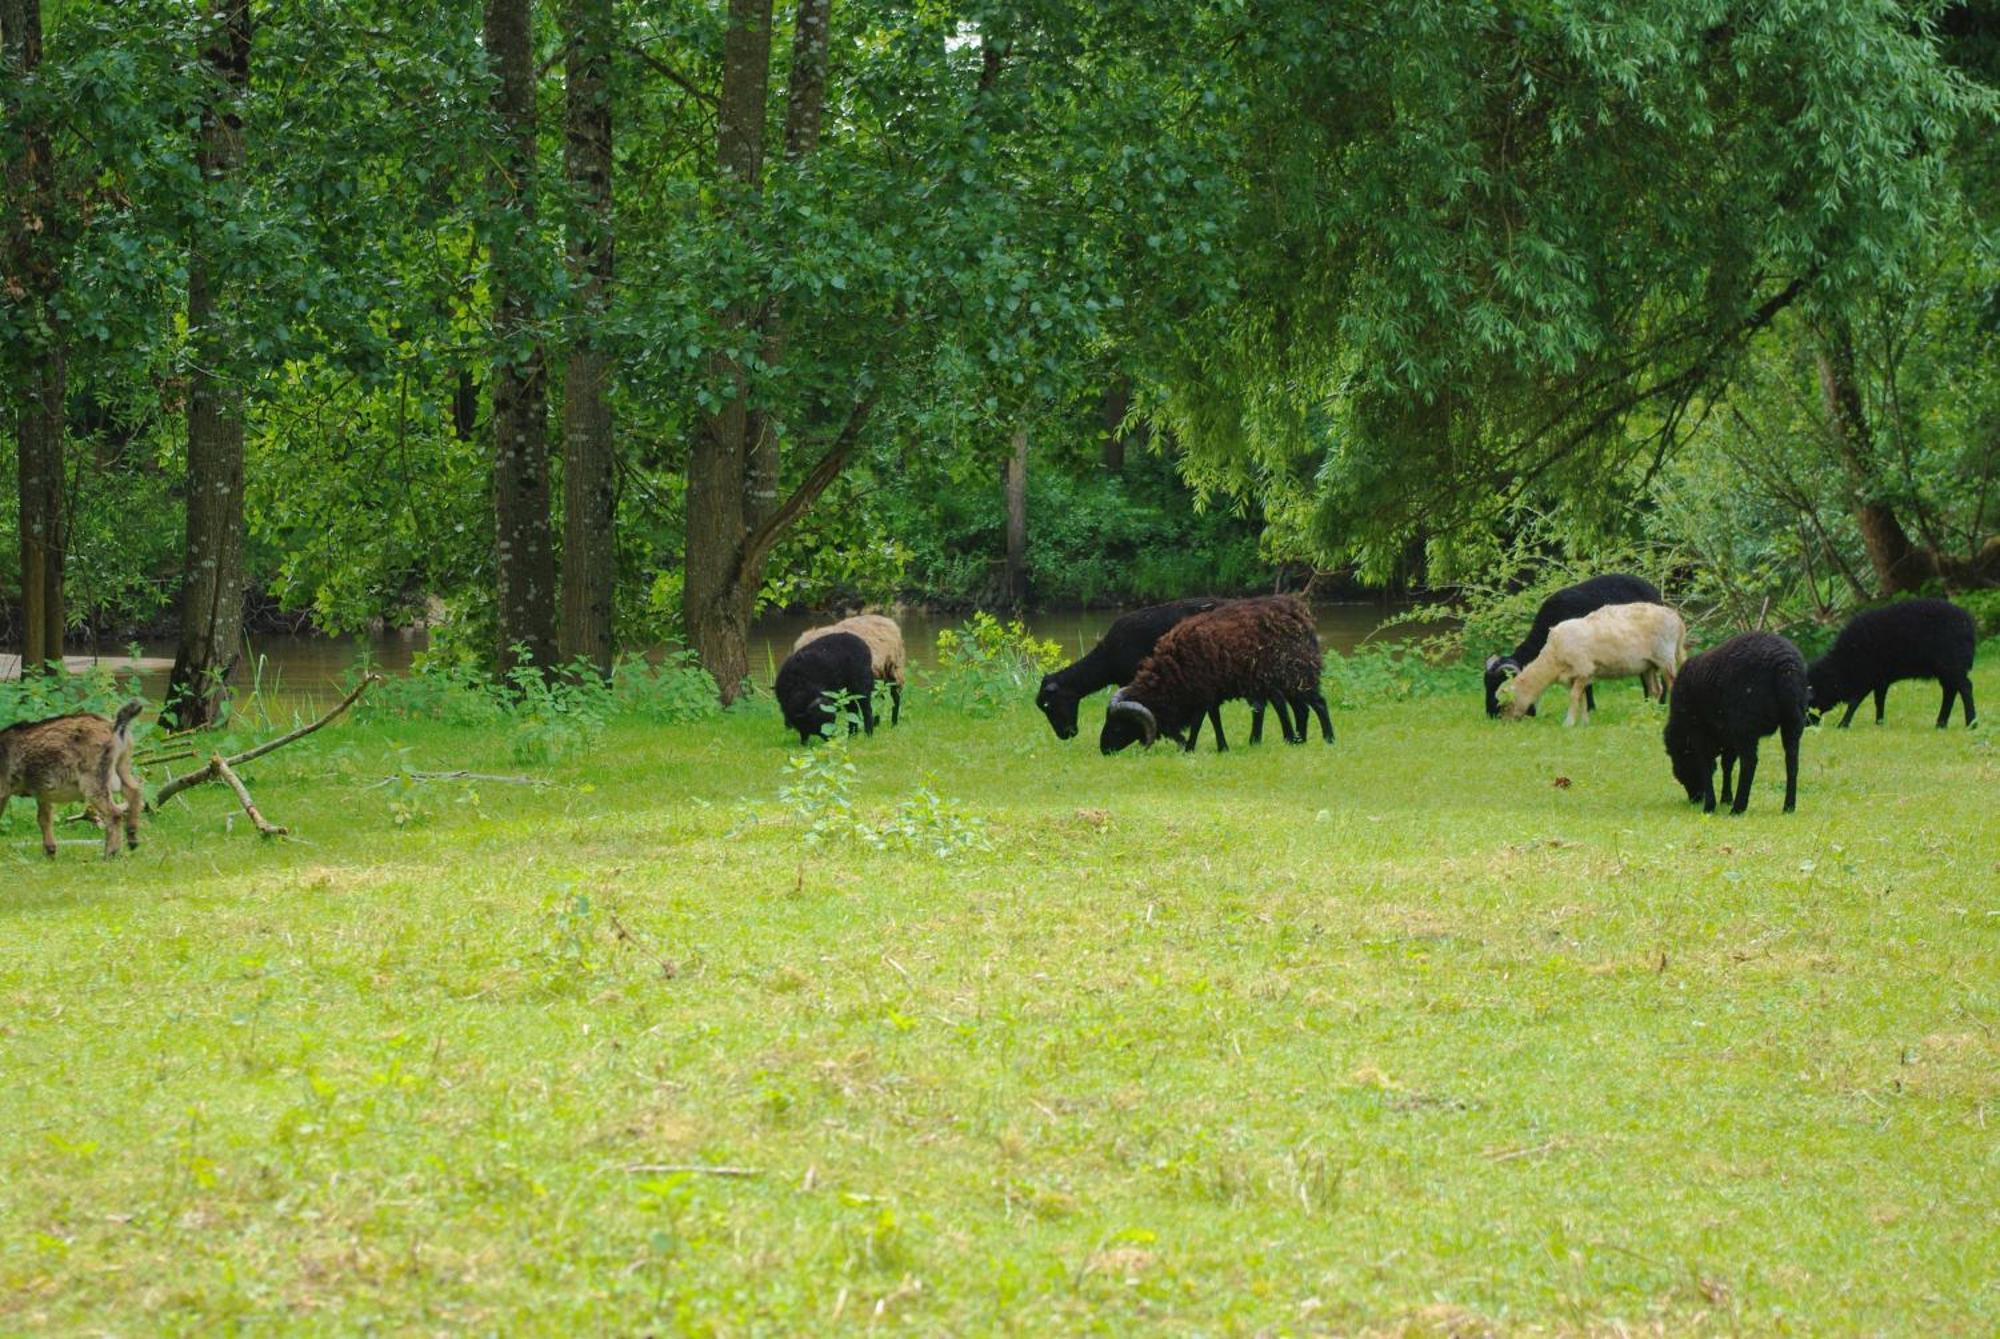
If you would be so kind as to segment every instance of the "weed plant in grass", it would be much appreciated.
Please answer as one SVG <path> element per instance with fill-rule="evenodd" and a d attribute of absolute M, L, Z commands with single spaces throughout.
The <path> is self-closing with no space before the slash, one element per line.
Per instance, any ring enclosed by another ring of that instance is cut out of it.
<path fill-rule="evenodd" d="M 1 830 L 0 1330 L 207 1331 L 236 1325 L 531 1332 L 1479 1332 L 1993 1333 L 2000 1318 L 2000 869 L 1994 732 L 1934 731 L 1906 685 L 1886 727 L 1808 731 L 1797 815 L 1762 793 L 1746 818 L 1704 817 L 1673 784 L 1659 738 L 1665 712 L 1613 683 L 1588 727 L 1486 721 L 1471 671 L 1454 692 L 1343 711 L 1339 746 L 1101 755 L 1051 738 L 1028 698 L 979 719 L 918 699 L 900 727 L 845 744 L 838 789 L 855 822 L 916 839 L 870 842 L 832 825 L 811 845 L 785 733 L 769 705 L 664 725 L 613 712 L 584 749 L 525 764 L 510 727 L 366 715 L 246 768 L 261 808 L 299 839 L 260 843 L 218 788 L 196 788 L 152 820 L 136 857 L 101 863 L 80 843 L 46 863 L 18 805 Z M 527 769 L 547 785 L 412 781 L 416 771 Z M 2000 659 L 1987 647 L 1977 691 L 2000 702 Z"/>

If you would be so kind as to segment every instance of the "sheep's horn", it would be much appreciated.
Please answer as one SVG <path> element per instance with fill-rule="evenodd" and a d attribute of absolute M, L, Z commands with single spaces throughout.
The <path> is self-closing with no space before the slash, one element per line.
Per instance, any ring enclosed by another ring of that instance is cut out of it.
<path fill-rule="evenodd" d="M 1488 656 L 1483 668 L 1488 672 L 1493 671 L 1501 662 L 1501 657 L 1498 653 Z"/>
<path fill-rule="evenodd" d="M 1138 720 L 1141 726 L 1143 746 L 1150 748 L 1156 741 L 1159 733 L 1157 722 L 1152 712 L 1141 703 L 1126 700 L 1122 690 L 1114 694 L 1108 708 L 1109 714 L 1130 716 Z"/>

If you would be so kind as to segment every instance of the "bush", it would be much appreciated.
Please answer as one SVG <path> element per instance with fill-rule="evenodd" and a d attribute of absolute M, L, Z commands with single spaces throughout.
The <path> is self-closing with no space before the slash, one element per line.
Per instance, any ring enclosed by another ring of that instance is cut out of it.
<path fill-rule="evenodd" d="M 1009 703 L 1031 696 L 1042 675 L 1060 666 L 1065 658 L 1057 642 L 1032 636 L 1019 619 L 1003 624 L 991 614 L 980 610 L 959 628 L 941 631 L 937 638 L 937 653 L 939 694 L 947 704 L 971 716 L 990 716 Z"/>
<path fill-rule="evenodd" d="M 657 665 L 636 657 L 621 658 L 615 667 L 611 684 L 611 706 L 616 714 L 661 724 L 689 722 L 709 718 L 721 710 L 718 689 L 711 675 L 701 667 L 694 652 L 685 650 L 668 654 Z"/>
<path fill-rule="evenodd" d="M 99 664 L 80 673 L 55 675 L 35 674 L 14 680 L 0 681 L 0 729 L 21 721 L 33 721 L 89 710 L 111 718 L 125 704 L 142 696 L 137 673 L 130 673 L 121 684 L 111 670 Z"/>
<path fill-rule="evenodd" d="M 1463 662 L 1440 664 L 1428 659 L 1420 647 L 1405 643 L 1397 644 L 1374 642 L 1362 644 L 1346 656 L 1330 650 L 1325 659 L 1328 702 L 1342 709 L 1449 694 L 1465 690 L 1469 670 Z"/>

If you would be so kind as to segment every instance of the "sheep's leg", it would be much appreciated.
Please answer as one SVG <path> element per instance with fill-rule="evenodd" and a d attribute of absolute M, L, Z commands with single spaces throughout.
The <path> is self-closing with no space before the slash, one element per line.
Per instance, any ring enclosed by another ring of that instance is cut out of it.
<path fill-rule="evenodd" d="M 865 733 L 872 736 L 875 728 L 876 720 L 872 691 L 861 699 L 861 714 Z"/>
<path fill-rule="evenodd" d="M 1874 690 L 1875 722 L 1878 726 L 1884 723 L 1884 714 L 1888 684 L 1883 684 Z"/>
<path fill-rule="evenodd" d="M 1219 753 L 1227 751 L 1227 743 L 1223 728 L 1219 705 L 1209 707 L 1209 717 L 1216 742 L 1216 751 Z M 1191 737 L 1188 751 L 1193 751 L 1193 742 Z"/>
<path fill-rule="evenodd" d="M 1795 812 L 1800 743 L 1803 729 L 1802 719 L 1783 723 L 1780 730 L 1786 765 L 1786 790 L 1783 813 Z"/>
<path fill-rule="evenodd" d="M 902 683 L 898 680 L 890 680 L 890 693 L 892 701 L 892 726 L 899 725 L 902 690 Z"/>
<path fill-rule="evenodd" d="M 1757 745 L 1753 738 L 1740 753 L 1740 773 L 1734 802 L 1730 810 L 1731 815 L 1740 815 L 1747 810 L 1758 760 Z"/>
<path fill-rule="evenodd" d="M 1588 723 L 1588 709 L 1585 704 L 1589 693 L 1589 682 L 1581 677 L 1571 681 L 1569 708 L 1565 718 L 1565 725 L 1578 725 L 1580 714 L 1582 723 Z"/>
<path fill-rule="evenodd" d="M 1940 678 L 1943 694 L 1943 698 L 1935 728 L 1942 729 L 1947 728 L 1952 707 L 1958 691 L 1956 683 L 1948 678 Z"/>
<path fill-rule="evenodd" d="M 1708 814 L 1713 813 L 1717 806 L 1717 798 L 1715 786 L 1715 766 L 1712 761 L 1706 773 L 1702 797 L 1703 813 Z"/>
<path fill-rule="evenodd" d="M 1335 733 L 1327 703 L 1322 692 L 1316 689 L 1303 701 L 1313 708 L 1319 720 L 1325 744 L 1335 743 Z M 1302 742 L 1309 724 L 1302 710 L 1300 716 L 1300 733 Z"/>
<path fill-rule="evenodd" d="M 1194 751 L 1198 743 L 1204 719 L 1203 714 L 1196 714 L 1189 727 L 1186 738 L 1182 743 L 1183 751 L 1188 752 Z"/>
<path fill-rule="evenodd" d="M 1594 696 L 1594 685 L 1586 685 L 1585 690 L 1585 697 L 1586 707 L 1588 711 L 1594 711 L 1596 707 Z"/>
<path fill-rule="evenodd" d="M 1961 678 L 1959 686 L 1959 695 L 1966 727 L 1971 728 L 1976 720 L 1976 711 L 1974 706 L 1971 682 L 1969 674 Z"/>
<path fill-rule="evenodd" d="M 55 856 L 57 848 L 53 829 L 54 817 L 54 804 L 49 798 L 37 796 L 37 816 L 45 855 L 52 860 Z"/>
<path fill-rule="evenodd" d="M 1304 718 L 1299 712 L 1298 703 L 1282 694 L 1273 697 L 1271 705 L 1278 718 L 1285 742 L 1289 745 L 1302 744 L 1304 737 Z"/>
<path fill-rule="evenodd" d="M 1736 760 L 1736 754 L 1732 751 L 1726 750 L 1721 755 L 1720 766 L 1722 782 L 1719 798 L 1721 803 L 1726 804 L 1730 803 L 1732 798 L 1732 775 Z"/>
<path fill-rule="evenodd" d="M 1251 730 L 1249 741 L 1250 745 L 1257 745 L 1261 743 L 1265 712 L 1265 701 L 1259 698 L 1250 698 L 1249 703 L 1251 710 Z"/>
<path fill-rule="evenodd" d="M 1844 729 L 1848 728 L 1854 715 L 1858 711 L 1862 698 L 1857 697 L 1848 703 L 1844 716 L 1839 723 L 1838 728 Z"/>

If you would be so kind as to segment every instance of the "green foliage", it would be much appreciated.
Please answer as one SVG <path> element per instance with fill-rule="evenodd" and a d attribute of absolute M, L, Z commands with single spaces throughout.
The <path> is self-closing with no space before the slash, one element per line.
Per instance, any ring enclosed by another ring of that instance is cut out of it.
<path fill-rule="evenodd" d="M 588 671 L 572 674 L 544 670 L 526 663 L 524 658 L 507 676 L 508 715 L 511 722 L 510 751 L 516 763 L 549 764 L 584 753 L 602 736 L 614 700 L 611 688 Z"/>
<path fill-rule="evenodd" d="M 1961 592 L 1953 596 L 1953 601 L 1969 611 L 1974 617 L 1976 626 L 1982 639 L 2000 635 L 2000 588 Z"/>
<path fill-rule="evenodd" d="M 1469 673 L 1464 663 L 1439 664 L 1429 659 L 1421 648 L 1404 643 L 1368 642 L 1345 655 L 1337 651 L 1327 652 L 1324 675 L 1325 691 L 1331 705 L 1340 710 L 1454 694 L 1464 695 Z"/>
<path fill-rule="evenodd" d="M 112 718 L 128 702 L 144 699 L 137 673 L 129 673 L 121 682 L 109 667 L 98 665 L 74 674 L 32 674 L 22 678 L 0 680 L 0 728 L 24 721 L 34 721 L 67 714 L 89 711 Z"/>
<path fill-rule="evenodd" d="M 984 820 L 963 803 L 939 795 L 934 775 L 901 799 L 889 813 L 869 817 L 858 808 L 853 794 L 860 775 L 842 718 L 824 746 L 802 750 L 789 756 L 778 797 L 804 827 L 802 837 L 808 847 L 850 841 L 878 850 L 900 851 L 941 860 L 992 848 Z"/>
<path fill-rule="evenodd" d="M 506 696 L 487 673 L 469 665 L 419 652 L 408 674 L 389 676 L 356 706 L 359 714 L 408 721 L 422 721 L 462 727 L 487 726 L 506 718 L 508 707 Z M 349 677 L 346 687 L 351 687 L 357 672 Z"/>
<path fill-rule="evenodd" d="M 661 724 L 697 721 L 721 711 L 713 678 L 700 665 L 692 652 L 683 650 L 666 653 L 656 663 L 635 657 L 621 657 L 614 668 L 611 684 L 610 710 L 617 715 Z"/>
<path fill-rule="evenodd" d="M 990 716 L 1032 694 L 1042 676 L 1064 664 L 1064 650 L 1054 641 L 1033 636 L 1019 619 L 1004 623 L 982 609 L 958 628 L 939 631 L 937 638 L 937 668 L 933 677 L 938 697 L 953 709 L 974 716 Z"/>

